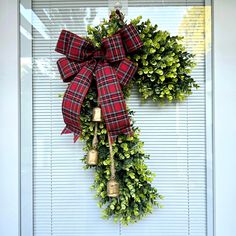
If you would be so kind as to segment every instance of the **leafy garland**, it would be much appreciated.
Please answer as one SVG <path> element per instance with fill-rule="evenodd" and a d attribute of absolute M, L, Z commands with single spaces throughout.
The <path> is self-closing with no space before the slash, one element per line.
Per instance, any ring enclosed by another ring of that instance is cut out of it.
<path fill-rule="evenodd" d="M 98 199 L 98 205 L 103 208 L 103 217 L 106 218 L 114 217 L 115 222 L 119 221 L 125 225 L 136 222 L 148 214 L 152 212 L 154 206 L 162 207 L 158 201 L 164 197 L 158 193 L 156 188 L 151 185 L 154 175 L 148 168 L 144 161 L 150 157 L 143 152 L 143 143 L 139 138 L 139 129 L 133 125 L 134 137 L 128 137 L 120 134 L 117 141 L 113 146 L 113 150 L 116 167 L 116 175 L 120 185 L 120 194 L 119 198 L 109 198 L 107 195 L 107 183 L 110 178 L 110 170 L 109 147 L 106 128 L 104 123 L 99 123 L 97 132 L 99 141 L 97 149 L 99 153 L 99 164 L 95 167 L 88 166 L 86 163 L 86 155 L 83 159 L 86 168 L 94 168 L 95 172 L 95 180 L 92 187 L 96 190 L 96 196 Z M 169 32 L 158 30 L 157 25 L 152 25 L 150 21 L 140 22 L 141 18 L 140 16 L 130 21 L 138 30 L 144 45 L 141 50 L 136 53 L 129 55 L 129 59 L 138 64 L 138 71 L 134 79 L 122 90 L 126 99 L 130 95 L 131 89 L 135 84 L 144 101 L 150 97 L 153 101 L 163 103 L 167 101 L 181 101 L 190 94 L 193 87 L 199 88 L 190 74 L 195 64 L 193 61 L 193 55 L 187 52 L 183 45 L 179 42 L 182 38 L 178 36 L 170 36 Z M 81 138 L 86 144 L 84 149 L 87 153 L 92 147 L 92 142 L 94 134 L 94 122 L 92 122 L 92 109 L 97 106 L 97 91 L 95 81 L 93 81 L 82 106 L 81 115 L 82 134 Z M 125 25 L 123 14 L 118 11 L 113 11 L 108 21 L 104 19 L 102 23 L 95 27 L 88 26 L 88 37 L 96 47 L 100 47 L 102 38 L 112 35 Z M 131 117 L 133 112 L 129 111 Z"/>

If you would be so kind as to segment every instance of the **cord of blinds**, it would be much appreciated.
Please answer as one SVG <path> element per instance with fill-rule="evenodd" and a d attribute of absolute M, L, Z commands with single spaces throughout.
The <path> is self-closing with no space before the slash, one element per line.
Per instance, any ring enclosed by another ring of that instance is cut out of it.
<path fill-rule="evenodd" d="M 150 18 L 153 23 L 157 23 L 161 29 L 169 31 L 173 34 L 181 34 L 186 36 L 185 43 L 189 50 L 195 52 L 198 65 L 194 71 L 193 76 L 201 87 L 183 103 L 169 104 L 158 106 L 150 101 L 142 105 L 135 89 L 128 103 L 131 109 L 135 111 L 135 120 L 141 131 L 141 138 L 145 143 L 145 151 L 152 156 L 147 162 L 151 170 L 156 173 L 154 184 L 165 197 L 163 203 L 165 209 L 155 209 L 153 213 L 137 224 L 126 227 L 101 219 L 101 210 L 97 207 L 94 192 L 90 190 L 90 186 L 93 182 L 93 171 L 84 171 L 81 159 L 85 153 L 82 151 L 83 143 L 79 142 L 74 144 L 71 136 L 59 136 L 64 125 L 61 113 L 61 98 L 57 98 L 59 93 L 63 93 L 66 87 L 60 80 L 55 61 L 60 57 L 54 50 L 58 36 L 62 28 L 66 28 L 80 35 L 86 35 L 86 24 L 98 25 L 102 18 L 108 16 L 108 1 L 62 0 L 32 0 L 33 46 L 33 169 L 33 200 L 34 236 L 89 236 L 93 235 L 100 236 L 110 235 L 115 236 L 148 236 L 185 236 L 190 235 L 205 236 L 207 230 L 206 199 L 206 154 L 205 145 L 206 141 L 205 122 L 205 67 L 204 34 L 205 30 L 204 21 L 204 1 L 196 0 L 143 1 L 139 0 L 128 1 L 128 18 L 133 18 L 140 14 L 145 19 Z"/>

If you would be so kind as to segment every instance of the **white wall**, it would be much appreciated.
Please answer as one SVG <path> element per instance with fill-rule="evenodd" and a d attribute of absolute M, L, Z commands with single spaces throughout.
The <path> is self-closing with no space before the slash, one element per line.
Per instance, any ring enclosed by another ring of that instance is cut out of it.
<path fill-rule="evenodd" d="M 1 54 L 0 59 L 0 236 L 15 236 L 19 235 L 19 137 L 19 91 L 18 68 L 18 12 L 17 8 L 18 0 L 0 0 L 0 27 L 1 31 L 0 42 L 0 50 Z"/>
<path fill-rule="evenodd" d="M 232 236 L 236 235 L 236 222 L 235 218 L 236 210 L 236 132 L 236 29 L 235 25 L 236 13 L 236 0 L 214 0 L 214 45 L 215 49 L 214 62 L 214 69 L 215 107 L 215 180 L 215 224 L 216 236 Z"/>

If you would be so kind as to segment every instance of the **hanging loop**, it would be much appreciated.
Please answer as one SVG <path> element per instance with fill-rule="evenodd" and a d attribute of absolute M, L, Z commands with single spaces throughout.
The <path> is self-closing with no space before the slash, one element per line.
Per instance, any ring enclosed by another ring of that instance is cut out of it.
<path fill-rule="evenodd" d="M 121 1 L 116 1 L 114 8 L 117 10 L 121 10 L 122 9 L 122 5 Z"/>

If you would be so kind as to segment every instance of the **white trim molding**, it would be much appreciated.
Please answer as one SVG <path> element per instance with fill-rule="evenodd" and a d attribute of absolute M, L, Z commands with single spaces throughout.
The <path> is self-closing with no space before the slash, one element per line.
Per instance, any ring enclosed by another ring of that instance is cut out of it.
<path fill-rule="evenodd" d="M 235 70 L 236 66 L 236 28 L 233 22 L 235 18 L 236 4 L 236 0 L 214 0 L 214 13 L 213 17 L 214 27 L 214 32 L 213 36 L 214 40 L 214 154 L 215 164 L 214 168 L 215 176 L 215 236 L 235 236 L 236 234 L 235 214 L 236 210 L 236 189 L 235 185 L 236 173 L 235 169 L 236 163 L 236 91 L 236 74 Z"/>
<path fill-rule="evenodd" d="M 1 67 L 0 80 L 1 84 L 0 89 L 0 108 L 1 112 L 0 119 L 1 132 L 0 149 L 0 236 L 16 236 L 20 235 L 20 156 L 20 94 L 19 65 L 19 35 L 18 33 L 19 23 L 18 0 L 0 0 L 0 18 L 1 40 L 0 49 L 1 53 L 0 62 Z"/>

